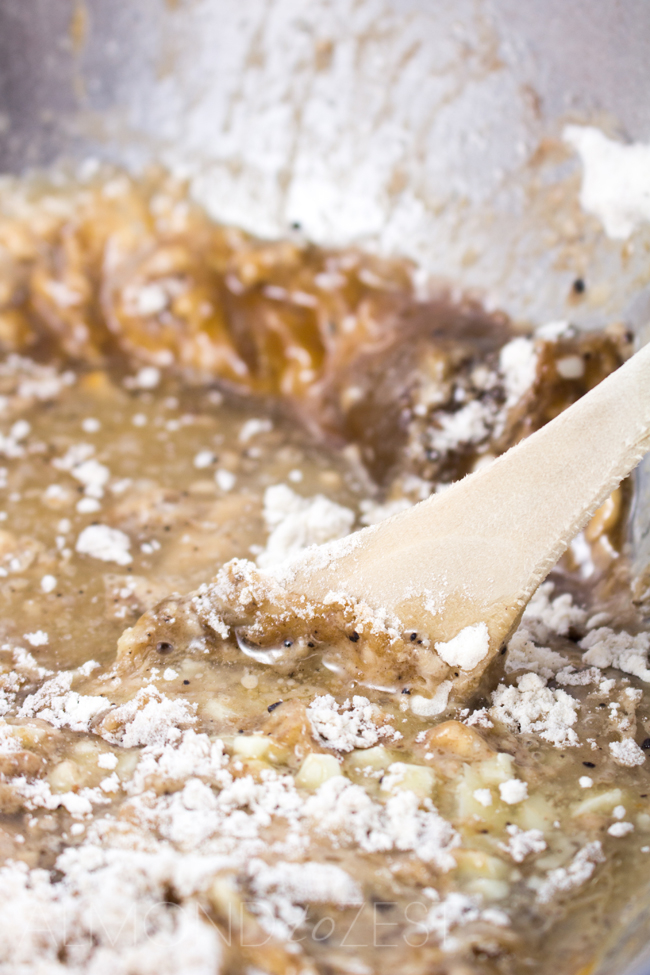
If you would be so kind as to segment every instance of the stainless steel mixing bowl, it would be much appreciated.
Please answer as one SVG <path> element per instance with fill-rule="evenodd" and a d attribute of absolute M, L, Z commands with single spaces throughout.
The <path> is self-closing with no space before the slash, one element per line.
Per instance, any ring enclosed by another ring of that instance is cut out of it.
<path fill-rule="evenodd" d="M 280 235 L 296 222 L 318 243 L 360 243 L 369 248 L 411 256 L 421 268 L 423 288 L 428 278 L 450 280 L 530 324 L 568 318 L 582 325 L 601 325 L 623 317 L 641 333 L 649 318 L 647 232 L 626 249 L 607 238 L 596 220 L 581 213 L 577 200 L 581 166 L 560 138 L 565 122 L 594 123 L 620 139 L 650 139 L 650 3 L 646 0 L 357 0 L 0 0 L 0 172 L 18 172 L 65 158 L 77 164 L 91 155 L 136 168 L 154 159 L 189 177 L 193 193 L 217 217 L 268 235 Z M 600 972 L 650 972 L 649 894 L 629 905 L 628 917 L 613 919 Z M 640 565 L 650 562 L 650 531 L 645 513 L 650 507 L 650 467 L 641 474 L 634 527 L 635 553 Z M 588 284 L 579 302 L 571 285 L 578 276 Z"/>

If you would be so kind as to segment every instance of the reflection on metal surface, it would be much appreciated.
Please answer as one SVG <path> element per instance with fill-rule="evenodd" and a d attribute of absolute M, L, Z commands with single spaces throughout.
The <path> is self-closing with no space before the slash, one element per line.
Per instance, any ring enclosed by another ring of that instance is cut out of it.
<path fill-rule="evenodd" d="M 452 5 L 401 0 L 280 2 L 213 0 L 169 5 L 160 0 L 90 0 L 76 18 L 72 41 L 69 0 L 5 0 L 0 13 L 0 97 L 8 128 L 0 147 L 0 167 L 14 170 L 65 155 L 78 159 L 92 152 L 136 167 L 155 157 L 191 177 L 194 192 L 217 218 L 276 236 L 296 222 L 315 241 L 362 244 L 416 259 L 426 274 L 446 277 L 486 294 L 489 302 L 536 323 L 564 317 L 599 325 L 621 313 L 633 282 L 642 271 L 642 253 L 605 240 L 597 221 L 582 214 L 576 200 L 580 165 L 559 137 L 564 120 L 601 122 L 611 132 L 641 138 L 650 136 L 650 109 L 644 94 L 650 80 L 649 8 L 641 2 L 566 5 L 462 0 Z M 576 279 L 586 283 L 581 293 L 572 288 Z M 625 49 L 624 73 L 618 52 Z"/>
<path fill-rule="evenodd" d="M 639 465 L 634 474 L 635 493 L 630 528 L 630 539 L 633 557 L 632 568 L 634 598 L 644 612 L 650 612 L 650 458 L 646 457 Z M 650 341 L 650 288 L 646 288 L 634 298 L 629 307 L 626 318 L 636 335 L 636 343 L 639 348 Z"/>

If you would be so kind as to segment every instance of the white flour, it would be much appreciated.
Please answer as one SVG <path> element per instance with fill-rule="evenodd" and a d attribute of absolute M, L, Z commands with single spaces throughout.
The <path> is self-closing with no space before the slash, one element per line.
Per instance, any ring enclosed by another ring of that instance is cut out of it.
<path fill-rule="evenodd" d="M 355 513 L 319 494 L 310 499 L 302 497 L 283 484 L 277 484 L 265 490 L 263 515 L 270 534 L 265 549 L 257 558 L 257 564 L 263 568 L 268 568 L 296 555 L 310 546 L 323 544 L 347 536 L 353 528 Z"/>
<path fill-rule="evenodd" d="M 580 201 L 586 211 L 595 215 L 602 223 L 608 236 L 614 239 L 627 239 L 642 223 L 650 221 L 650 145 L 639 143 L 627 145 L 610 139 L 601 131 L 593 127 L 570 125 L 565 127 L 563 137 L 580 155 L 584 170 Z"/>
<path fill-rule="evenodd" d="M 368 748 L 376 745 L 380 738 L 399 739 L 402 735 L 388 724 L 377 725 L 378 708 L 363 696 L 355 696 L 339 705 L 331 695 L 324 695 L 314 699 L 307 710 L 308 716 L 315 738 L 327 747 L 337 751 L 349 752 L 356 748 Z"/>

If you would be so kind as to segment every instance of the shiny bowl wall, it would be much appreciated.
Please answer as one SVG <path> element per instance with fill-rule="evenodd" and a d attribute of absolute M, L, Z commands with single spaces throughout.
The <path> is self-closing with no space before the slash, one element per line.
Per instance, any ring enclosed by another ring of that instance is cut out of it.
<path fill-rule="evenodd" d="M 295 222 L 316 242 L 351 242 L 413 257 L 428 274 L 456 281 L 517 316 L 535 323 L 568 317 L 599 325 L 623 314 L 646 266 L 645 256 L 608 240 L 596 220 L 581 213 L 577 200 L 581 165 L 560 138 L 565 121 L 595 122 L 619 138 L 650 139 L 650 6 L 641 0 L 429 0 L 4 0 L 0 4 L 0 172 L 94 155 L 136 167 L 153 158 L 191 176 L 194 194 L 218 217 L 268 235 L 283 234 Z M 578 302 L 571 288 L 576 277 L 586 278 L 587 288 Z"/>

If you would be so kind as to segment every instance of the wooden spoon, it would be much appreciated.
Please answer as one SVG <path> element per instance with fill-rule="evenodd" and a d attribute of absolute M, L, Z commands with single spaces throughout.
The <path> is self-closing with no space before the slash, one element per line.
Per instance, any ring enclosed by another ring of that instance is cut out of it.
<path fill-rule="evenodd" d="M 307 551 L 293 562 L 283 580 L 291 590 L 322 602 L 330 592 L 343 593 L 397 618 L 405 630 L 427 635 L 444 661 L 457 669 L 479 675 L 516 627 L 530 597 L 595 511 L 650 448 L 650 343 L 562 414 L 488 466 L 416 506 L 342 540 Z"/>

